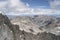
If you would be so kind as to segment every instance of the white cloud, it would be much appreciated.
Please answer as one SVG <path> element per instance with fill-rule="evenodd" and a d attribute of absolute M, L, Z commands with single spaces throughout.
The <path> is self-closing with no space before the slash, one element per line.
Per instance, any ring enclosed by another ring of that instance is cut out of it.
<path fill-rule="evenodd" d="M 55 1 L 50 1 L 50 4 L 51 8 L 56 9 L 60 9 L 60 0 L 53 0 Z"/>
<path fill-rule="evenodd" d="M 4 1 L 0 2 L 1 6 L 0 4 L 0 10 L 4 12 L 4 14 L 11 15 L 15 15 L 28 14 L 54 14 L 52 13 L 57 14 L 55 13 L 59 14 L 60 12 L 60 10 L 51 9 L 47 9 L 39 8 L 40 9 L 36 8 L 29 8 L 29 4 L 27 4 L 29 3 L 25 4 L 22 2 L 20 1 L 22 0 L 6 0 L 8 1 Z M 53 3 L 53 2 L 52 1 L 52 3 Z M 50 5 L 51 5 L 51 4 L 50 3 Z"/>
<path fill-rule="evenodd" d="M 28 4 L 26 5 L 19 0 L 6 0 L 8 1 L 4 1 L 0 2 L 0 10 L 5 12 L 9 12 L 7 13 L 11 12 L 18 13 L 16 12 L 22 13 L 27 11 L 28 13 L 29 9 L 28 6 L 27 8 Z"/>
<path fill-rule="evenodd" d="M 27 6 L 29 7 L 30 6 L 27 2 L 26 5 Z"/>
<path fill-rule="evenodd" d="M 7 3 L 6 1 L 1 1 L 0 4 L 0 9 L 5 7 Z"/>

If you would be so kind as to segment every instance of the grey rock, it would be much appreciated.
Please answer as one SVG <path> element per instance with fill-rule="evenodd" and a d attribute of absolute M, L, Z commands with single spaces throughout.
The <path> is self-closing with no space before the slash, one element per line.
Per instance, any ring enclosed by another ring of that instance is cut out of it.
<path fill-rule="evenodd" d="M 12 27 L 11 29 L 11 24 L 8 18 L 6 18 L 8 17 L 1 14 L 0 15 L 0 40 L 14 40 L 13 36 L 13 32 L 11 32 L 12 30 L 11 31 Z"/>

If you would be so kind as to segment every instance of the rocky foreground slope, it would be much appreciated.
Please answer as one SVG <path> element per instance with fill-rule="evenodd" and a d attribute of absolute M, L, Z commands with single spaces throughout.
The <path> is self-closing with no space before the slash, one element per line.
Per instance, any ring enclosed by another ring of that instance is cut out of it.
<path fill-rule="evenodd" d="M 54 24 L 54 26 L 51 26 L 52 27 L 55 28 L 55 26 L 57 27 L 57 25 L 55 25 L 56 24 L 56 21 L 53 21 L 52 23 L 48 22 L 46 24 L 44 22 L 42 22 L 44 24 L 44 26 L 42 26 L 40 23 L 39 24 L 37 24 L 38 22 L 34 22 L 35 19 L 33 17 L 32 19 L 30 17 L 19 17 L 19 18 L 15 18 L 15 19 L 11 20 L 11 23 L 10 21 L 6 15 L 2 15 L 2 14 L 0 14 L 0 40 L 60 40 L 60 35 L 56 35 L 56 34 L 51 33 L 50 31 L 48 33 L 46 29 L 49 29 L 45 27 L 49 27 L 51 30 L 50 25 Z M 39 17 L 38 19 L 40 19 Z M 53 20 L 55 20 L 55 18 Z M 49 25 L 49 26 L 46 25 Z M 43 28 L 40 28 L 43 27 Z M 33 20 L 34 19 L 34 20 Z M 45 20 L 45 19 L 44 19 Z M 40 24 L 40 25 L 39 24 Z M 41 25 L 41 26 L 40 26 Z"/>

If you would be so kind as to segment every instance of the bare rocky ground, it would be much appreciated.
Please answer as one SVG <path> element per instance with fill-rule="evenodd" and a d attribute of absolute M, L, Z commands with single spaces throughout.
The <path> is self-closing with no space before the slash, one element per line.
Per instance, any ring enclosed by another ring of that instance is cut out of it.
<path fill-rule="evenodd" d="M 30 17 L 26 16 L 22 17 L 17 17 L 11 20 L 11 23 L 10 21 L 6 15 L 4 15 L 0 14 L 0 40 L 60 40 L 60 34 L 59 33 L 60 29 L 58 28 L 60 28 L 58 24 L 58 20 L 54 17 L 46 16 L 36 16 L 38 15 Z"/>

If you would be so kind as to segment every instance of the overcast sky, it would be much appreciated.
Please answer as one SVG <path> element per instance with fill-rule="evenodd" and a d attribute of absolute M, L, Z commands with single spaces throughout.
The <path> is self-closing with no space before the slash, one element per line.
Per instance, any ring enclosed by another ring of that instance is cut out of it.
<path fill-rule="evenodd" d="M 32 14 L 30 15 L 35 14 L 39 14 L 37 15 L 42 14 L 60 14 L 60 0 L 0 0 L 0 12 L 4 13 L 2 14 L 11 15 L 23 15 Z"/>

